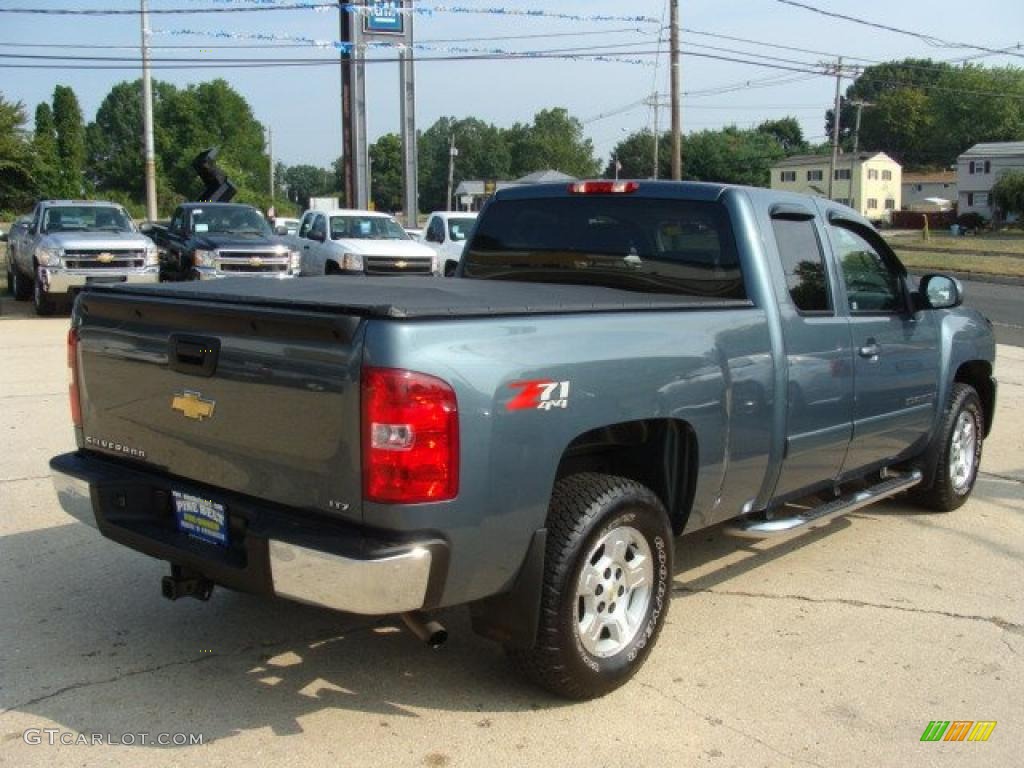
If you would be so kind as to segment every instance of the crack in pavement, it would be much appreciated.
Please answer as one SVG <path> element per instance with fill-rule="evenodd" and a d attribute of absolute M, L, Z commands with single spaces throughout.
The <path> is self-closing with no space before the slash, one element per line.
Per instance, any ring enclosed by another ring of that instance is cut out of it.
<path fill-rule="evenodd" d="M 0 710 L 0 717 L 14 711 L 19 711 L 25 708 L 83 688 L 116 683 L 133 677 L 157 672 L 174 667 L 192 665 L 215 659 L 241 655 L 253 651 L 294 644 L 311 646 L 316 643 L 328 642 L 339 635 L 337 631 L 328 633 L 322 631 L 305 638 L 291 638 L 274 641 L 250 643 L 229 653 L 221 653 L 207 654 L 193 659 L 182 659 L 124 672 L 105 679 L 76 682 L 45 694 L 10 706 Z M 373 624 L 366 627 L 356 627 L 343 633 L 346 636 L 357 633 L 361 630 L 368 630 Z"/>
<path fill-rule="evenodd" d="M 45 475 L 27 476 L 11 478 L 0 478 L 0 485 L 10 483 L 39 480 L 46 479 L 50 479 L 51 475 L 46 473 Z"/>
<path fill-rule="evenodd" d="M 722 596 L 758 598 L 780 600 L 789 600 L 821 604 L 836 604 L 862 608 L 872 608 L 938 616 L 949 618 L 979 622 L 991 624 L 1004 631 L 1024 636 L 1024 626 L 996 616 L 983 616 L 878 603 L 846 598 L 815 598 L 804 595 L 763 593 L 706 589 L 698 589 L 678 584 L 672 590 L 673 594 L 693 594 L 704 593 Z"/>
<path fill-rule="evenodd" d="M 774 753 L 790 760 L 819 768 L 825 768 L 820 764 L 805 758 L 801 758 L 780 749 L 765 741 L 760 737 L 724 722 L 721 718 L 702 712 L 673 694 L 668 693 L 653 685 L 637 680 L 637 684 L 652 691 L 673 702 L 701 718 L 711 726 L 720 726 L 733 733 L 737 734 L 754 742 Z"/>
<path fill-rule="evenodd" d="M 979 474 L 986 477 L 998 479 L 1016 483 L 1019 484 L 1024 484 L 1024 479 L 1019 478 L 1009 475 L 991 472 L 979 471 Z"/>
<path fill-rule="evenodd" d="M 192 659 L 176 661 L 122 673 L 106 679 L 76 682 L 45 694 L 8 707 L 0 711 L 0 717 L 13 711 L 25 708 L 79 689 L 116 682 L 136 676 L 150 673 L 177 666 L 188 665 L 206 661 L 217 657 L 221 654 L 213 654 Z"/>

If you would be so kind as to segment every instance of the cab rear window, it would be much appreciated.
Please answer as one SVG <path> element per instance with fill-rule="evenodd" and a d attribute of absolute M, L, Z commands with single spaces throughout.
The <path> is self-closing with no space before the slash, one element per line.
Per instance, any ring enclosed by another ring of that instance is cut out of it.
<path fill-rule="evenodd" d="M 716 202 L 692 201 L 603 195 L 590 197 L 495 200 L 481 216 L 463 259 L 465 277 L 596 285 L 636 291 L 742 299 L 747 298 L 730 219 L 724 206 Z"/>

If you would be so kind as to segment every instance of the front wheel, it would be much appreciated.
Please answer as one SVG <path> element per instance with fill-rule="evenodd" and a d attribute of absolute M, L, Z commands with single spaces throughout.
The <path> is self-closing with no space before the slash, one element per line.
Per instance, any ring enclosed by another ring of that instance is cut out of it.
<path fill-rule="evenodd" d="M 8 289 L 15 299 L 23 301 L 29 298 L 32 292 L 32 286 L 19 271 L 12 258 L 8 265 Z"/>
<path fill-rule="evenodd" d="M 508 651 L 514 665 L 532 681 L 557 694 L 571 699 L 589 699 L 608 693 L 628 681 L 646 660 L 664 623 L 669 604 L 672 567 L 672 534 L 667 514 L 658 498 L 643 485 L 625 478 L 587 473 L 569 476 L 556 483 L 548 516 L 548 537 L 538 635 L 533 649 Z"/>
<path fill-rule="evenodd" d="M 965 504 L 973 489 L 980 466 L 985 428 L 985 419 L 979 396 L 974 388 L 964 383 L 954 383 L 939 431 L 936 435 L 930 451 L 936 458 L 936 475 L 932 487 L 916 493 L 912 492 L 913 500 L 925 507 L 942 512 L 951 511 Z"/>
<path fill-rule="evenodd" d="M 44 290 L 41 275 L 41 268 L 37 270 L 33 286 L 33 303 L 35 311 L 38 316 L 49 316 L 53 314 L 56 308 L 55 302 L 50 298 L 48 293 Z"/>

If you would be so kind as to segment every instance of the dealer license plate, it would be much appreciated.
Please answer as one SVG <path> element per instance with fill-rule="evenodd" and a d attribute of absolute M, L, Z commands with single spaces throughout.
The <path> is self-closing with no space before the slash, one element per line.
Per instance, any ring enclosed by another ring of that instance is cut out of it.
<path fill-rule="evenodd" d="M 172 494 L 174 504 L 177 529 L 198 540 L 224 547 L 228 546 L 228 528 L 226 507 L 222 504 L 174 490 Z"/>

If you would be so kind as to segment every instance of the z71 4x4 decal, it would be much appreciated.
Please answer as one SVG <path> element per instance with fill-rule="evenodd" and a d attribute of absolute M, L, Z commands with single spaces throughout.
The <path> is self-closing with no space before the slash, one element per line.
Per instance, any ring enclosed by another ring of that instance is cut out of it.
<path fill-rule="evenodd" d="M 518 390 L 517 394 L 508 402 L 506 407 L 509 411 L 532 409 L 549 410 L 553 408 L 567 409 L 570 389 L 570 381 L 554 381 L 546 380 L 536 380 L 513 382 L 508 385 L 512 389 Z"/>

